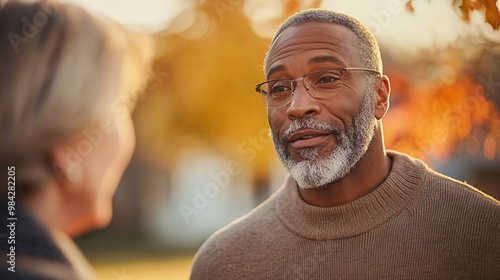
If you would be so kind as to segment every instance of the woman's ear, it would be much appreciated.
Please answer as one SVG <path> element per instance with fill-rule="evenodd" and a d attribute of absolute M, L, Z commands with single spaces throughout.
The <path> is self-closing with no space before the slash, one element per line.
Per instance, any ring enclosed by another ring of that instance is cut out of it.
<path fill-rule="evenodd" d="M 379 78 L 378 83 L 376 84 L 375 109 L 375 116 L 377 120 L 381 120 L 389 109 L 390 92 L 391 90 L 389 78 L 387 76 L 383 75 L 383 76 Z"/>
<path fill-rule="evenodd" d="M 61 187 L 63 191 L 71 193 L 77 192 L 80 188 L 82 184 L 84 174 L 82 164 L 82 158 L 76 151 L 72 146 L 71 143 L 61 143 L 54 147 L 51 153 L 51 160 L 52 158 L 51 167 L 54 172 L 56 180 Z"/>

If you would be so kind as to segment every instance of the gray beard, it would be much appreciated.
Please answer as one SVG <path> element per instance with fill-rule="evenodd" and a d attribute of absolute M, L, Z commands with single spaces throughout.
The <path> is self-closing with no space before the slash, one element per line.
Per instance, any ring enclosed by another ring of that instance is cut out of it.
<path fill-rule="evenodd" d="M 280 139 L 276 139 L 272 133 L 270 133 L 274 143 L 275 148 L 281 161 L 289 172 L 292 178 L 296 180 L 299 186 L 304 189 L 319 188 L 323 187 L 330 183 L 334 182 L 347 175 L 358 161 L 364 156 L 373 138 L 376 121 L 374 117 L 373 97 L 371 92 L 366 92 L 359 114 L 355 118 L 352 126 L 345 131 L 341 131 L 336 127 L 328 123 L 321 122 L 313 118 L 303 119 L 295 119 L 290 126 L 284 133 Z M 328 131 L 332 133 L 336 138 L 337 147 L 325 158 L 320 156 L 321 147 L 302 149 L 297 152 L 304 160 L 298 161 L 294 160 L 286 149 L 286 140 L 290 134 L 298 130 L 307 129 L 312 129 Z"/>

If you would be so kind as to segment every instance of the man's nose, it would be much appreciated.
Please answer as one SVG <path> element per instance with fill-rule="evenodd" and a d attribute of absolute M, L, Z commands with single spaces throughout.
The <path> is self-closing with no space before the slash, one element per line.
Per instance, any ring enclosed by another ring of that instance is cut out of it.
<path fill-rule="evenodd" d="M 303 118 L 313 116 L 319 114 L 321 110 L 321 106 L 317 99 L 316 99 L 311 96 L 306 88 L 306 85 L 301 81 L 296 81 L 294 86 L 292 94 L 290 103 L 287 109 L 287 116 L 291 119 Z"/>

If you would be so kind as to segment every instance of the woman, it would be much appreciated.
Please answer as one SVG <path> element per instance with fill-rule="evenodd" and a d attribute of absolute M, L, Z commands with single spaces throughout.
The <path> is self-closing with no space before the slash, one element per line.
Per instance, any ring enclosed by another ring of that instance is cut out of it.
<path fill-rule="evenodd" d="M 0 171 L 2 189 L 1 220 L 8 225 L 1 228 L 4 239 L 0 239 L 2 261 L 0 265 L 0 279 L 94 279 L 92 270 L 70 238 L 92 229 L 107 226 L 112 216 L 112 197 L 129 162 L 135 145 L 133 125 L 130 116 L 134 97 L 145 81 L 144 73 L 153 51 L 151 38 L 126 31 L 118 24 L 106 19 L 95 17 L 77 6 L 48 1 L 29 3 L 9 1 L 0 9 Z"/>

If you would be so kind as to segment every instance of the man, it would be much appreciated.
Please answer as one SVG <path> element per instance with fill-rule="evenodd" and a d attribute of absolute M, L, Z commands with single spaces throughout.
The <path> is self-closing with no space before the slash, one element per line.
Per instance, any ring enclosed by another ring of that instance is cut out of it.
<path fill-rule="evenodd" d="M 307 10 L 291 17 L 280 27 L 273 39 L 266 57 L 264 67 L 268 81 L 257 85 L 257 90 L 265 96 L 271 133 L 278 155 L 290 174 L 283 187 L 269 199 L 247 215 L 211 236 L 196 254 L 190 279 L 500 279 L 500 203 L 470 186 L 430 170 L 424 163 L 400 153 L 385 150 L 381 119 L 389 108 L 390 85 L 389 78 L 382 74 L 382 64 L 378 47 L 371 33 L 355 19 L 345 15 L 322 10 Z"/>

